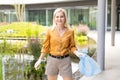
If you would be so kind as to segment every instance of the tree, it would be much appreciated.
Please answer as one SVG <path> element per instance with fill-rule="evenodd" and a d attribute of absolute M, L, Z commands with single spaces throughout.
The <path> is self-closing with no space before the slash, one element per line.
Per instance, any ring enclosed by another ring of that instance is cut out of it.
<path fill-rule="evenodd" d="M 15 10 L 17 19 L 19 22 L 23 22 L 24 20 L 24 16 L 25 8 L 25 4 L 22 4 L 18 3 L 13 5 Z"/>

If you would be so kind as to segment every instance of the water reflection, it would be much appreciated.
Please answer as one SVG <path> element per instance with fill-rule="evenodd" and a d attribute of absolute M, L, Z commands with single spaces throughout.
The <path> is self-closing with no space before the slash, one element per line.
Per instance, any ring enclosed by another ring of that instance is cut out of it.
<path fill-rule="evenodd" d="M 30 65 L 30 63 L 33 59 L 33 56 L 31 55 L 16 55 L 14 56 L 4 56 L 2 59 L 2 68 L 3 76 L 3 80 L 26 80 L 24 74 L 24 68 L 28 65 Z"/>

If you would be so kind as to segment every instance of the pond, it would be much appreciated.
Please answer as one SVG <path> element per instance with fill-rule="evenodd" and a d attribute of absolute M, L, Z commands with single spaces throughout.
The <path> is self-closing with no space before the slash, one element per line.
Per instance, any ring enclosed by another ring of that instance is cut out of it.
<path fill-rule="evenodd" d="M 3 79 L 1 80 L 25 80 L 24 72 L 24 68 L 28 65 L 30 65 L 30 63 L 33 59 L 33 56 L 31 55 L 16 55 L 14 56 L 4 56 L 2 59 L 2 71 Z"/>
<path fill-rule="evenodd" d="M 44 69 L 45 71 L 44 67 L 45 69 L 44 65 L 47 63 L 43 62 L 40 64 L 42 65 L 40 69 L 42 70 L 37 70 L 37 72 L 34 68 L 34 62 L 36 62 L 36 59 L 35 61 L 33 55 L 23 54 L 16 54 L 13 56 L 8 56 L 10 55 L 4 56 L 2 58 L 2 66 L 1 66 L 2 68 L 2 72 L 1 76 L 2 74 L 2 79 L 0 80 L 46 80 L 46 75 L 44 75 Z"/>

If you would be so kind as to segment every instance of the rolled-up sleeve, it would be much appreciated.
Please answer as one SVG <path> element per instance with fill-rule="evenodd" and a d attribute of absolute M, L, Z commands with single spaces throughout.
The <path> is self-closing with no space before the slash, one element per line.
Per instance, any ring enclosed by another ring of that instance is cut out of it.
<path fill-rule="evenodd" d="M 50 51 L 49 52 L 50 48 L 50 30 L 48 29 L 45 36 L 45 41 L 44 39 L 43 45 L 41 51 L 43 53 L 49 53 Z"/>
<path fill-rule="evenodd" d="M 74 36 L 74 31 L 72 29 L 72 33 L 70 39 L 70 50 L 72 53 L 76 50 L 77 50 L 75 43 Z"/>

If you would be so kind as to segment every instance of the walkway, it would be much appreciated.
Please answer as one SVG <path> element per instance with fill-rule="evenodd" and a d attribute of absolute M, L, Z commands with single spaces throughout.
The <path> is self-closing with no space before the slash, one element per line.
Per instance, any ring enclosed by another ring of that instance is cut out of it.
<path fill-rule="evenodd" d="M 105 71 L 104 71 L 99 74 L 92 77 L 88 77 L 84 76 L 79 80 L 120 80 L 120 61 L 119 63 L 120 59 L 120 32 L 118 31 L 116 31 L 115 36 L 115 46 L 111 46 L 111 32 L 109 31 L 110 32 L 106 32 L 105 47 Z M 97 32 L 95 31 L 91 31 L 93 32 L 90 32 L 89 36 L 93 37 L 96 41 L 97 39 Z"/>
<path fill-rule="evenodd" d="M 115 46 L 111 46 L 111 32 L 109 31 L 107 31 L 105 37 L 106 35 L 105 44 L 105 71 L 104 71 L 99 74 L 92 77 L 88 77 L 84 76 L 79 80 L 120 80 L 120 61 L 119 63 L 120 59 L 120 33 L 118 30 L 115 34 Z M 91 31 L 88 35 L 93 38 L 93 39 L 97 41 L 97 32 L 95 31 Z M 78 68 L 77 64 L 72 64 L 73 71 L 76 71 L 78 69 L 77 66 Z M 60 75 L 58 78 L 58 80 L 63 80 Z"/>

